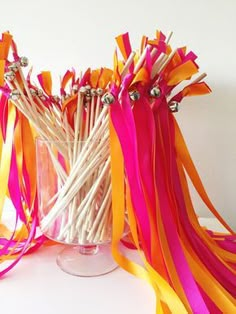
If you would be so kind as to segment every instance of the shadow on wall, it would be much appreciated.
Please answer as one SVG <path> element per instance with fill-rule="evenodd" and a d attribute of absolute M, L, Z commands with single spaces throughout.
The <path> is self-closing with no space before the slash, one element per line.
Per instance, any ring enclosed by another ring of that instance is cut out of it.
<path fill-rule="evenodd" d="M 188 146 L 190 153 L 209 196 L 218 211 L 232 227 L 236 231 L 236 194 L 235 190 L 236 182 L 236 91 L 235 86 L 225 85 L 218 85 L 208 81 L 212 91 L 210 95 L 190 98 L 186 98 L 182 103 L 180 107 L 180 111 L 176 116 Z M 200 217 L 209 217 L 212 215 L 195 192 L 191 185 L 191 190 L 195 209 Z"/>

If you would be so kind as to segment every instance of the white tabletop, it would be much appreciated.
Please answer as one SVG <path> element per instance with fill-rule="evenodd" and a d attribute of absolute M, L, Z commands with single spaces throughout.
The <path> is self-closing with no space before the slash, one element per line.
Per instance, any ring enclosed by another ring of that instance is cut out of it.
<path fill-rule="evenodd" d="M 57 254 L 62 248 L 59 244 L 51 247 L 43 247 L 34 254 L 24 257 L 18 265 L 7 275 L 0 281 L 0 305 L 1 313 L 12 314 L 61 314 L 69 313 L 90 314 L 150 314 L 155 312 L 155 298 L 152 289 L 144 282 L 136 278 L 119 268 L 109 274 L 98 277 L 87 278 L 75 277 L 67 274 L 60 270 L 55 262 Z M 221 231 L 222 227 L 213 218 L 201 218 L 202 224 L 214 230 Z M 129 253 L 135 257 L 133 251 Z"/>

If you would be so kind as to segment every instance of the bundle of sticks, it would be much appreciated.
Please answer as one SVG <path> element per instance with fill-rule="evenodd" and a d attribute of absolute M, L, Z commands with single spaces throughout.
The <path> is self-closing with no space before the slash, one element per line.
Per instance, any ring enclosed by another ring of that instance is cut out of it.
<path fill-rule="evenodd" d="M 48 193 L 50 182 L 47 182 L 47 173 L 42 173 L 38 178 L 38 189 L 40 221 L 41 228 L 44 233 L 55 240 L 68 243 L 104 243 L 110 239 L 112 218 L 111 209 L 111 182 L 109 148 L 109 107 L 114 101 L 114 95 L 108 91 L 115 79 L 113 71 L 106 68 L 91 71 L 89 69 L 77 79 L 74 71 L 67 71 L 61 81 L 61 97 L 52 95 L 52 80 L 50 72 L 42 72 L 38 77 L 41 88 L 31 83 L 31 71 L 26 75 L 22 69 L 28 65 L 28 59 L 24 57 L 18 57 L 12 62 L 8 62 L 4 77 L 10 93 L 10 98 L 14 103 L 17 109 L 28 119 L 40 138 L 37 147 L 38 171 L 43 168 L 42 164 L 48 161 L 40 159 L 40 150 L 46 149 L 51 168 L 55 171 L 54 176 L 58 182 L 56 192 Z M 131 51 L 128 58 L 118 65 L 120 82 L 132 72 L 134 77 L 139 75 L 143 68 L 147 66 L 147 55 L 150 54 L 152 65 L 151 80 L 155 81 L 158 76 L 174 57 L 176 51 L 171 52 L 167 50 L 159 51 L 153 44 L 147 44 L 142 53 Z M 130 99 L 135 100 L 139 95 L 131 88 Z M 151 96 L 156 97 L 159 91 L 155 86 L 150 92 Z M 178 103 L 172 103 L 170 107 L 172 111 L 176 111 Z M 195 82 L 202 80 L 206 74 L 202 74 Z M 172 32 L 166 39 L 166 45 L 168 45 Z"/>
<path fill-rule="evenodd" d="M 106 69 L 88 70 L 77 78 L 74 71 L 67 71 L 61 81 L 60 97 L 52 95 L 52 80 L 49 72 L 42 72 L 38 77 L 41 87 L 31 83 L 31 71 L 25 75 L 23 69 L 28 63 L 27 57 L 19 57 L 14 42 L 9 34 L 4 34 L 0 47 L 0 86 L 2 93 L 0 101 L 5 107 L 0 106 L 0 146 L 1 156 L 0 175 L 4 174 L 1 183 L 0 195 L 8 192 L 16 208 L 17 216 L 24 224 L 19 236 L 14 232 L 10 240 L 0 239 L 1 248 L 7 257 L 14 254 L 18 259 L 3 272 L 13 267 L 26 251 L 35 250 L 44 240 L 36 237 L 37 215 L 36 196 L 34 192 L 34 179 L 27 139 L 28 122 L 40 137 L 37 142 L 38 188 L 40 222 L 42 231 L 56 241 L 86 245 L 103 243 L 112 240 L 112 255 L 119 265 L 133 274 L 147 280 L 155 290 L 157 303 L 157 313 L 233 313 L 235 309 L 235 249 L 235 233 L 219 214 L 209 199 L 191 158 L 177 122 L 173 114 L 179 110 L 179 104 L 185 97 L 208 94 L 211 90 L 203 80 L 206 74 L 198 74 L 199 68 L 195 61 L 197 56 L 183 47 L 172 51 L 169 43 L 172 33 L 167 37 L 158 30 L 154 39 L 143 36 L 139 52 L 132 51 L 128 33 L 116 37 L 122 58 L 115 52 L 113 70 Z M 230 234 L 217 234 L 204 228 L 200 225 L 192 203 L 187 181 L 188 176 L 204 203 Z M 120 250 L 119 242 L 123 239 L 125 222 L 128 218 L 131 236 L 128 244 L 138 251 L 145 267 L 128 260 Z M 13 50 L 13 61 L 9 61 L 9 48 Z M 24 116 L 22 124 L 19 128 L 19 120 Z M 2 201 L 0 196 L 0 217 Z M 18 188 L 12 189 L 12 183 Z M 19 137 L 24 145 L 19 144 Z M 210 284 L 206 285 L 206 277 Z M 19 130 L 24 131 L 23 137 Z"/>
<path fill-rule="evenodd" d="M 31 70 L 25 75 L 23 68 L 28 66 L 28 60 L 25 56 L 11 62 L 8 61 L 7 70 L 4 75 L 6 84 L 4 88 L 9 93 L 9 97 L 16 107 L 28 120 L 36 131 L 38 136 L 37 145 L 38 183 L 39 213 L 41 230 L 45 234 L 56 241 L 79 244 L 100 243 L 110 241 L 112 217 L 111 208 L 111 181 L 109 147 L 109 106 L 114 100 L 113 96 L 107 92 L 112 74 L 111 69 L 103 68 L 93 71 L 89 69 L 77 79 L 74 71 L 67 71 L 61 81 L 61 97 L 52 95 L 52 81 L 50 72 L 42 72 L 38 77 L 41 87 L 31 83 Z M 48 164 L 54 174 L 54 178 L 57 182 L 57 190 L 49 193 L 51 183 L 46 169 L 43 173 L 43 164 Z M 124 68 L 123 73 L 127 72 L 131 60 L 128 60 Z M 40 152 L 44 152 L 42 158 Z"/>
<path fill-rule="evenodd" d="M 4 74 L 11 91 L 10 97 L 19 111 L 27 117 L 39 135 L 37 150 L 38 165 L 48 160 L 40 160 L 40 150 L 44 144 L 48 152 L 52 168 L 55 172 L 55 177 L 58 182 L 58 188 L 55 194 L 45 199 L 45 191 L 50 188 L 45 180 L 46 173 L 42 173 L 38 181 L 39 186 L 38 190 L 40 221 L 42 231 L 55 240 L 70 243 L 100 243 L 106 241 L 110 238 L 111 224 L 111 195 L 108 122 L 108 105 L 102 88 L 93 88 L 88 84 L 80 86 L 83 77 L 77 80 L 70 89 L 70 93 L 63 93 L 62 97 L 52 96 L 30 84 L 25 77 L 22 70 L 22 66 L 27 66 L 27 58 L 21 58 L 20 62 L 15 62 L 9 66 L 9 71 Z M 44 71 L 40 76 L 46 85 L 50 80 L 50 74 Z M 106 69 L 101 69 L 102 77 L 110 75 L 110 71 Z M 58 226 L 55 234 L 55 222 Z M 64 162 L 60 161 L 60 156 Z M 66 75 L 71 74 L 67 71 Z"/>

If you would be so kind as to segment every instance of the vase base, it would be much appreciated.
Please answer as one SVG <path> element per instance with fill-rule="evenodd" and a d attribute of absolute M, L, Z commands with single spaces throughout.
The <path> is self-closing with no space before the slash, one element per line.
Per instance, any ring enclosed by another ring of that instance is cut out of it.
<path fill-rule="evenodd" d="M 57 265 L 65 272 L 72 275 L 76 276 L 87 277 L 91 277 L 104 275 L 115 270 L 118 266 L 113 259 L 111 254 L 111 250 L 109 245 L 92 245 L 88 246 L 69 246 L 62 250 L 59 254 L 57 258 Z"/>

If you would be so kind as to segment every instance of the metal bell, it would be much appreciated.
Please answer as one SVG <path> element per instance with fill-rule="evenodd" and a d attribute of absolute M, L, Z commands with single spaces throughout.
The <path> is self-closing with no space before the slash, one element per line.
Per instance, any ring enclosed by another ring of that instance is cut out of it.
<path fill-rule="evenodd" d="M 171 112 L 174 113 L 178 112 L 179 110 L 179 103 L 176 101 L 171 101 L 168 105 Z"/>
<path fill-rule="evenodd" d="M 56 95 L 51 96 L 53 97 L 54 102 L 59 102 L 60 101 L 60 97 Z"/>
<path fill-rule="evenodd" d="M 15 79 L 15 72 L 11 71 L 7 72 L 4 74 L 4 76 L 6 80 L 11 82 L 12 81 Z"/>
<path fill-rule="evenodd" d="M 78 85 L 74 84 L 72 87 L 72 90 L 76 92 L 78 91 Z"/>
<path fill-rule="evenodd" d="M 46 97 L 41 89 L 38 89 L 37 92 L 38 97 L 43 101 L 47 100 L 46 99 Z"/>
<path fill-rule="evenodd" d="M 89 91 L 91 90 L 91 86 L 90 85 L 86 85 L 85 88 L 88 92 Z"/>
<path fill-rule="evenodd" d="M 139 91 L 135 90 L 134 90 L 130 92 L 129 91 L 129 96 L 132 101 L 136 101 L 140 98 L 140 94 Z"/>
<path fill-rule="evenodd" d="M 91 96 L 96 96 L 97 94 L 97 93 L 96 89 L 92 88 L 91 91 Z"/>
<path fill-rule="evenodd" d="M 81 86 L 79 90 L 80 93 L 84 94 L 86 92 L 86 88 L 83 86 Z"/>
<path fill-rule="evenodd" d="M 103 94 L 103 89 L 101 88 L 97 88 L 97 90 L 96 91 L 99 96 L 102 96 Z"/>
<path fill-rule="evenodd" d="M 155 98 L 159 98 L 161 95 L 161 90 L 158 86 L 154 86 L 150 91 L 150 95 Z"/>
<path fill-rule="evenodd" d="M 40 89 L 37 90 L 37 95 L 40 97 L 44 96 L 43 95 L 43 91 Z"/>
<path fill-rule="evenodd" d="M 115 99 L 113 95 L 109 92 L 107 92 L 102 96 L 101 100 L 104 105 L 109 105 L 113 103 Z"/>
<path fill-rule="evenodd" d="M 18 65 L 15 61 L 14 63 L 10 64 L 8 67 L 9 70 L 15 72 L 19 71 L 18 70 Z"/>
<path fill-rule="evenodd" d="M 12 101 L 18 100 L 20 96 L 20 92 L 17 90 L 13 90 L 10 94 L 10 99 L 14 100 Z"/>
<path fill-rule="evenodd" d="M 91 99 L 91 91 L 87 89 L 85 94 L 86 98 L 87 99 Z"/>
<path fill-rule="evenodd" d="M 33 97 L 36 97 L 37 95 L 37 90 L 36 90 L 32 88 L 30 88 L 30 92 Z"/>
<path fill-rule="evenodd" d="M 23 67 L 29 66 L 28 65 L 29 62 L 27 57 L 21 57 L 20 60 L 20 65 Z"/>

